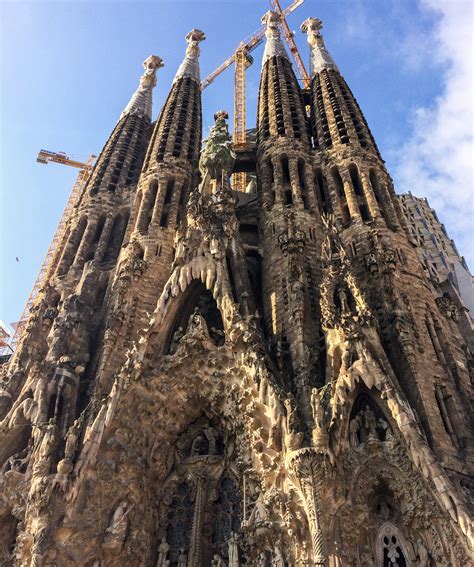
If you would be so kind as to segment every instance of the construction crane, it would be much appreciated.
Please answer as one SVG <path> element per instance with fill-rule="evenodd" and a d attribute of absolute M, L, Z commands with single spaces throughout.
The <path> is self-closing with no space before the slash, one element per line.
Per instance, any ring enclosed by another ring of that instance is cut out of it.
<path fill-rule="evenodd" d="M 44 164 L 51 162 L 58 163 L 74 167 L 79 169 L 79 171 L 60 220 L 49 247 L 47 253 L 25 306 L 22 314 L 9 343 L 10 349 L 14 351 L 25 329 L 31 308 L 43 284 L 50 273 L 53 266 L 52 262 L 55 256 L 65 231 L 66 226 L 72 212 L 74 206 L 77 202 L 91 174 L 96 156 L 91 154 L 85 163 L 70 159 L 64 152 L 52 152 L 45 150 L 41 150 L 36 158 L 38 162 Z"/>
<path fill-rule="evenodd" d="M 246 143 L 246 78 L 245 71 L 254 62 L 250 52 L 261 44 L 265 35 L 265 28 L 263 27 L 246 40 L 240 43 L 235 52 L 201 82 L 202 91 L 213 82 L 228 67 L 235 63 L 234 104 L 234 129 L 233 140 L 235 149 L 244 147 Z M 303 63 L 293 38 L 293 34 L 286 21 L 286 17 L 303 4 L 304 0 L 295 0 L 282 11 L 278 0 L 271 0 L 273 10 L 280 15 L 280 26 L 293 58 L 299 75 L 299 79 L 303 81 L 305 88 L 309 87 L 310 80 Z M 244 191 L 246 186 L 246 172 L 241 172 L 233 175 L 233 190 Z"/>

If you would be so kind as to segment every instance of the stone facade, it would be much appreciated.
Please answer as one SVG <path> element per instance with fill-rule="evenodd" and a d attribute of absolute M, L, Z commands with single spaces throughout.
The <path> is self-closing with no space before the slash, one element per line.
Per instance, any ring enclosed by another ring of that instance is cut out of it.
<path fill-rule="evenodd" d="M 275 13 L 264 16 L 267 39 L 260 86 L 256 141 L 233 151 L 224 111 L 216 112 L 214 125 L 201 153 L 201 99 L 198 57 L 203 32 L 193 29 L 187 36 L 188 48 L 157 122 L 151 125 L 151 94 L 161 59 L 148 57 L 140 84 L 107 142 L 71 220 L 51 276 L 34 305 L 25 336 L 5 372 L 0 391 L 0 561 L 2 565 L 71 567 L 128 566 L 164 567 L 311 566 L 462 566 L 471 564 L 472 447 L 468 336 L 447 301 L 439 302 L 423 270 L 389 176 L 359 106 L 324 45 L 320 21 L 310 17 L 303 25 L 311 50 L 311 91 L 301 92 L 279 35 Z M 253 170 L 256 180 L 242 193 L 231 190 L 231 173 Z"/>

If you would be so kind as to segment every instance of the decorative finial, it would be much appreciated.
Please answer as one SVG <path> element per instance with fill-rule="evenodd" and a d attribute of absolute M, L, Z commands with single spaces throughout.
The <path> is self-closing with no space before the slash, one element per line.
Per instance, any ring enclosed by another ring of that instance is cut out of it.
<path fill-rule="evenodd" d="M 303 33 L 307 33 L 307 40 L 310 46 L 311 53 L 310 58 L 310 73 L 312 77 L 324 69 L 332 69 L 338 72 L 338 69 L 334 61 L 324 45 L 324 40 L 320 32 L 323 26 L 322 21 L 319 19 L 310 17 L 301 24 L 301 30 Z"/>
<path fill-rule="evenodd" d="M 264 65 L 266 61 L 272 57 L 277 56 L 288 58 L 285 48 L 280 35 L 280 17 L 275 11 L 269 11 L 260 19 L 265 29 L 266 43 L 262 61 L 262 65 Z"/>
<path fill-rule="evenodd" d="M 185 57 L 178 70 L 173 81 L 173 83 L 179 79 L 185 77 L 189 77 L 200 83 L 199 57 L 200 53 L 199 43 L 207 38 L 206 37 L 203 31 L 197 29 L 193 29 L 187 34 L 185 39 L 188 43 L 186 51 Z"/>
<path fill-rule="evenodd" d="M 144 72 L 140 79 L 140 85 L 133 95 L 130 101 L 120 116 L 121 120 L 126 114 L 141 114 L 151 119 L 152 105 L 152 90 L 156 85 L 156 71 L 160 68 L 164 66 L 163 60 L 159 57 L 155 55 L 151 55 L 143 62 Z"/>

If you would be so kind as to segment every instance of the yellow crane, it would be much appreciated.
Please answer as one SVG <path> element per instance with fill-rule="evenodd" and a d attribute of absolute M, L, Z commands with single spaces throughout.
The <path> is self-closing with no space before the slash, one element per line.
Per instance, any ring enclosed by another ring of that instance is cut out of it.
<path fill-rule="evenodd" d="M 201 82 L 202 91 L 213 82 L 228 67 L 235 63 L 234 102 L 234 127 L 233 139 L 235 148 L 244 147 L 246 143 L 246 80 L 245 71 L 254 62 L 250 52 L 261 44 L 265 35 L 265 28 L 262 27 L 247 40 L 240 43 L 235 52 Z M 280 27 L 296 66 L 298 78 L 303 81 L 305 88 L 309 87 L 310 79 L 307 73 L 285 17 L 303 4 L 304 0 L 294 0 L 289 6 L 282 10 L 278 0 L 271 0 L 272 9 L 280 15 Z M 233 174 L 233 188 L 240 191 L 244 191 L 246 186 L 246 176 L 245 172 Z"/>
<path fill-rule="evenodd" d="M 63 152 L 52 152 L 45 150 L 41 150 L 36 158 L 38 162 L 44 164 L 51 162 L 57 163 L 79 168 L 79 171 L 56 230 L 36 279 L 21 316 L 16 326 L 10 341 L 9 345 L 12 351 L 14 351 L 25 329 L 31 308 L 42 286 L 49 274 L 52 267 L 52 261 L 55 256 L 74 206 L 77 202 L 92 172 L 96 155 L 90 155 L 86 162 L 82 162 L 71 159 Z"/>

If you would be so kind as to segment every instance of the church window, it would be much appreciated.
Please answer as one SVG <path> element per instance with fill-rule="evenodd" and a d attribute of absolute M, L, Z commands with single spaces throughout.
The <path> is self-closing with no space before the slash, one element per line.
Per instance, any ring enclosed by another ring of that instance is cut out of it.
<path fill-rule="evenodd" d="M 211 542 L 214 553 L 219 553 L 227 559 L 227 543 L 232 532 L 236 533 L 240 533 L 241 515 L 241 495 L 237 484 L 232 478 L 225 476 L 220 482 L 218 499 L 214 506 L 213 515 L 212 537 Z"/>

